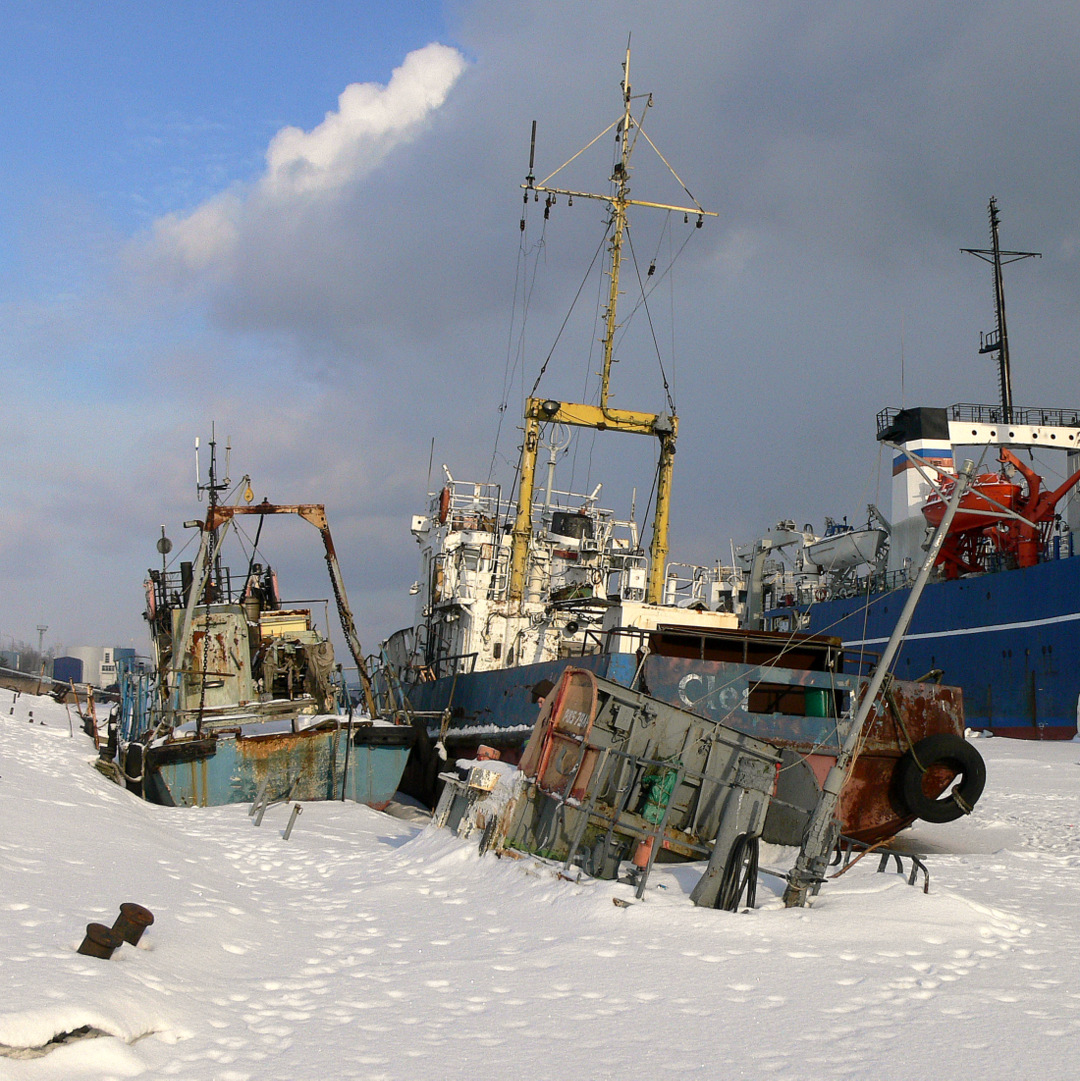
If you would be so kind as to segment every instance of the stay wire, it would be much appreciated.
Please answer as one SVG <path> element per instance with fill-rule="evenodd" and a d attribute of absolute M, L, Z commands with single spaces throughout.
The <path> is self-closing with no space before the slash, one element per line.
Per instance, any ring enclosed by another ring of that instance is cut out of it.
<path fill-rule="evenodd" d="M 695 230 L 690 230 L 687 234 L 679 248 L 660 274 L 655 275 L 655 281 L 644 294 L 643 298 L 636 303 L 630 314 L 631 319 L 644 300 L 648 298 L 662 282 L 668 278 L 685 249 L 694 234 Z M 669 239 L 671 234 L 668 230 Z"/>
<path fill-rule="evenodd" d="M 644 307 L 661 375 L 666 398 L 671 413 L 675 414 L 676 410 L 664 365 L 650 309 L 644 294 L 644 284 L 641 277 L 640 268 L 636 256 L 631 231 L 628 226 L 626 233 L 631 255 L 641 294 L 641 303 Z"/>
<path fill-rule="evenodd" d="M 590 346 L 584 372 L 581 401 L 598 406 L 601 388 L 598 382 L 590 397 L 589 387 L 591 375 L 595 374 L 591 367 L 597 344 L 600 338 L 597 332 L 600 323 L 604 300 L 603 275 L 598 275 L 593 318 L 593 332 L 590 337 Z M 584 432 L 577 432 L 573 441 L 573 449 L 568 490 L 573 491 L 576 478 L 578 451 L 584 440 Z M 593 429 L 589 434 L 588 443 L 588 464 L 586 474 L 585 488 L 588 490 L 592 474 L 592 462 L 598 433 Z M 605 237 L 605 243 L 610 235 L 611 220 L 607 223 L 609 231 Z"/>
<path fill-rule="evenodd" d="M 527 254 L 523 237 L 519 242 L 517 258 L 515 264 L 515 274 L 511 313 L 508 332 L 503 378 L 502 392 L 498 409 L 498 417 L 487 478 L 489 483 L 494 472 L 501 432 L 503 417 L 507 407 L 507 392 L 511 379 L 511 372 L 516 369 L 514 346 L 514 336 L 519 294 L 519 288 L 522 284 L 523 268 L 527 268 Z M 524 297 L 522 303 L 522 334 L 526 317 Z"/>
<path fill-rule="evenodd" d="M 534 396 L 545 373 L 551 359 L 583 290 L 586 283 L 607 240 L 607 232 L 605 231 L 582 280 L 579 285 L 569 309 L 561 325 L 550 350 L 542 365 L 530 392 L 529 397 Z"/>
<path fill-rule="evenodd" d="M 494 472 L 497 459 L 503 421 L 515 375 L 523 359 L 525 333 L 532 292 L 536 284 L 541 257 L 546 250 L 546 219 L 541 228 L 541 235 L 533 249 L 532 273 L 529 273 L 529 251 L 524 241 L 519 243 L 519 256 L 515 282 L 514 307 L 508 339 L 507 361 L 504 370 L 503 391 L 498 411 L 499 415 L 488 476 L 489 482 Z M 522 307 L 520 331 L 518 335 L 516 351 L 513 347 L 514 323 L 518 293 L 518 284 L 522 275 L 522 267 L 524 267 L 524 280 L 521 284 Z"/>

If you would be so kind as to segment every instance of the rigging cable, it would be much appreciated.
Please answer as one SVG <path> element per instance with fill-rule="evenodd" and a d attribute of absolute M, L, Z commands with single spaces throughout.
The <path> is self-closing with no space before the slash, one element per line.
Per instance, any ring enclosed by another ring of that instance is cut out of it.
<path fill-rule="evenodd" d="M 534 396 L 544 375 L 565 328 L 596 262 L 603 248 L 607 238 L 606 230 L 595 252 L 588 268 L 575 294 L 574 298 L 557 334 L 550 351 L 544 361 L 530 392 L 530 396 Z"/>
<path fill-rule="evenodd" d="M 515 274 L 514 297 L 509 330 L 506 361 L 504 366 L 503 389 L 498 411 L 499 415 L 488 476 L 489 483 L 494 471 L 504 415 L 507 409 L 511 386 L 523 356 L 525 332 L 532 291 L 535 286 L 540 258 L 546 248 L 546 218 L 541 227 L 541 237 L 533 248 L 534 258 L 531 276 L 528 268 L 529 252 L 523 238 L 520 242 Z M 522 300 L 520 333 L 518 333 L 516 351 L 514 347 L 514 330 L 519 292 Z"/>
<path fill-rule="evenodd" d="M 676 413 L 675 405 L 664 366 L 649 306 L 645 297 L 644 284 L 642 280 L 630 229 L 627 226 L 626 235 L 630 249 L 631 255 L 642 296 L 642 305 L 644 306 L 660 370 L 667 403 L 672 414 Z"/>
<path fill-rule="evenodd" d="M 603 275 L 598 276 L 596 300 L 593 318 L 593 332 L 590 338 L 590 345 L 587 362 L 585 366 L 581 398 L 582 402 L 598 406 L 601 387 L 599 382 L 589 398 L 589 382 L 593 372 L 591 366 L 597 344 L 600 340 L 596 332 L 600 324 L 604 293 L 603 284 Z M 578 433 L 582 437 L 574 439 L 574 448 L 571 460 L 571 466 L 568 490 L 573 491 L 576 475 L 578 450 L 584 438 L 584 434 Z M 592 474 L 592 462 L 598 433 L 593 429 L 589 437 L 588 463 L 584 488 L 588 489 Z M 606 244 L 611 234 L 612 219 L 607 220 L 603 243 Z"/>

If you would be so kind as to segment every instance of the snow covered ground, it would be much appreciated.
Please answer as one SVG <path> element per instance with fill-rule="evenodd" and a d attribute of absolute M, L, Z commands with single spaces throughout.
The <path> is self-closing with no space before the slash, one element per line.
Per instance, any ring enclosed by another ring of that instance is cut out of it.
<path fill-rule="evenodd" d="M 810 910 L 783 910 L 780 879 L 763 876 L 758 910 L 734 914 L 696 909 L 687 898 L 701 868 L 656 869 L 643 902 L 617 907 L 612 898 L 634 901 L 628 885 L 565 881 L 531 860 L 478 858 L 475 844 L 352 804 L 307 804 L 286 842 L 287 806 L 271 807 L 257 828 L 243 806 L 181 810 L 146 805 L 92 770 L 93 745 L 51 700 L 0 691 L 0 1043 L 0 1078 L 73 1080 L 139 1077 L 226 1081 L 483 1078 L 936 1079 L 1074 1078 L 1080 1070 L 1080 745 L 980 740 L 989 767 L 986 793 L 970 821 L 908 832 L 904 837 L 931 854 L 929 895 L 868 859 L 826 886 Z M 123 945 L 109 962 L 76 954 L 87 922 L 111 923 L 125 900 L 148 906 L 156 918 L 138 946 Z M 59 1044 L 38 1057 L 10 1057 L 86 1025 L 101 1033 Z"/>

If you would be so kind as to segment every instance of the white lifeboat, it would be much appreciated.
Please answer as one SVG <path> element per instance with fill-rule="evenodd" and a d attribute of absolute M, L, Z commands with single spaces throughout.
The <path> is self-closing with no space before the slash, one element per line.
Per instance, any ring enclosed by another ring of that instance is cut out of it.
<path fill-rule="evenodd" d="M 850 527 L 835 526 L 818 540 L 806 545 L 805 550 L 807 559 L 815 565 L 829 571 L 843 571 L 865 564 L 872 564 L 877 558 L 887 537 L 887 532 L 880 528 L 855 529 Z"/>

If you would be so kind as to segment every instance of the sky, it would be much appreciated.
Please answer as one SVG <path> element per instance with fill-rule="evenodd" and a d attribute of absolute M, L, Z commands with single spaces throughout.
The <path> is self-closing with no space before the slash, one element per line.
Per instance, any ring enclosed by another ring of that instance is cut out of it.
<path fill-rule="evenodd" d="M 666 404 L 654 336 L 681 423 L 673 502 L 672 559 L 709 564 L 782 518 L 817 524 L 890 501 L 880 476 L 874 414 L 886 406 L 996 401 L 994 364 L 977 353 L 979 332 L 993 327 L 990 271 L 960 248 L 988 246 L 987 200 L 998 198 L 1004 247 L 1043 253 L 1006 271 L 1015 403 L 1074 407 L 1080 250 L 1074 164 L 1080 159 L 1080 10 L 1069 4 L 606 2 L 315 3 L 7 3 L 0 14 L 0 366 L 4 382 L 0 490 L 0 645 L 44 636 L 47 649 L 90 643 L 147 646 L 140 587 L 163 524 L 179 558 L 196 515 L 193 439 L 230 439 L 232 480 L 250 474 L 257 499 L 325 503 L 365 647 L 409 622 L 418 553 L 408 529 L 445 462 L 456 478 L 509 482 L 522 400 L 550 352 L 540 392 L 569 400 L 594 392 L 601 280 L 585 273 L 604 232 L 601 203 L 526 207 L 526 231 L 519 228 L 531 122 L 537 120 L 536 173 L 543 178 L 616 119 L 627 39 L 635 94 L 653 94 L 644 129 L 711 217 L 700 231 L 660 211 L 633 219 L 637 272 L 656 256 L 661 280 L 621 337 L 611 391 L 615 405 L 659 412 Z M 639 518 L 653 476 L 655 448 L 587 439 L 566 455 L 559 474 L 580 490 L 604 481 L 604 503 L 627 515 L 636 488 Z M 299 522 L 262 537 L 289 597 L 327 598 L 317 535 Z M 646 147 L 635 159 L 633 194 L 665 203 L 686 197 Z M 561 175 L 569 186 L 604 191 L 613 145 L 606 136 Z M 632 276 L 622 311 L 636 307 Z"/>

